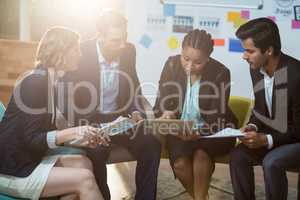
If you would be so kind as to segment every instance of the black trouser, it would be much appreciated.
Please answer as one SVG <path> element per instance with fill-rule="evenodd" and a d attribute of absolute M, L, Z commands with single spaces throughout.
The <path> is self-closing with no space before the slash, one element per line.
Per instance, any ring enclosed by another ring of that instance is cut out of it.
<path fill-rule="evenodd" d="M 254 149 L 250 149 L 241 143 L 239 146 L 232 150 L 230 157 L 230 172 L 232 184 L 233 185 L 234 197 L 235 200 L 255 200 L 255 193 L 254 172 L 254 166 L 261 164 L 265 156 L 268 152 L 267 148 Z"/>
<path fill-rule="evenodd" d="M 160 161 L 160 157 L 161 147 L 160 143 L 154 136 L 150 134 L 146 134 L 142 126 L 140 126 L 134 136 L 131 131 L 131 133 L 111 137 L 112 143 L 125 147 L 134 155 L 137 160 L 136 175 L 135 179 L 136 183 L 136 193 L 135 200 L 152 200 L 156 199 L 157 179 L 159 165 Z M 109 148 L 105 147 L 98 147 L 95 149 L 89 149 L 87 154 L 93 163 L 95 177 L 98 184 L 100 190 L 105 199 L 106 200 L 110 199 L 110 194 L 107 182 L 106 160 L 107 160 L 109 153 Z"/>

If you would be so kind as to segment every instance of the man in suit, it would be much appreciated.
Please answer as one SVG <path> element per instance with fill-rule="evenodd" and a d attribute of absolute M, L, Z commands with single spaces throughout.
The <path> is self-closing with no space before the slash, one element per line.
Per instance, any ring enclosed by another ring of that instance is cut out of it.
<path fill-rule="evenodd" d="M 97 24 L 98 38 L 84 42 L 81 46 L 82 55 L 79 70 L 73 74 L 69 75 L 71 79 L 75 77 L 76 81 L 74 96 L 76 109 L 75 121 L 78 123 L 83 120 L 90 124 L 95 122 L 96 124 L 110 122 L 121 116 L 125 116 L 134 115 L 136 119 L 142 119 L 144 113 L 138 97 L 141 97 L 140 85 L 136 71 L 136 54 L 135 47 L 131 44 L 127 42 L 127 20 L 119 13 L 115 11 L 106 11 L 100 17 Z M 110 137 L 111 143 L 125 147 L 134 155 L 137 160 L 136 177 L 136 200 L 154 200 L 156 197 L 156 189 L 158 169 L 160 160 L 160 143 L 152 134 L 146 134 L 141 126 L 136 133 L 131 133 Z M 110 199 L 110 193 L 107 185 L 106 162 L 110 149 L 102 145 L 94 149 L 87 150 L 88 157 L 92 160 L 96 179 L 102 193 L 105 199 Z"/>
<path fill-rule="evenodd" d="M 263 164 L 263 166 L 267 200 L 282 200 L 287 199 L 287 180 L 285 172 L 286 169 L 300 166 L 300 160 L 299 156 L 300 150 L 300 97 L 299 93 L 300 81 L 300 62 L 282 52 L 279 31 L 277 25 L 271 20 L 267 18 L 259 18 L 250 21 L 243 25 L 237 30 L 236 35 L 242 42 L 245 51 L 243 57 L 250 65 L 250 72 L 252 80 L 255 99 L 255 104 L 248 125 L 241 129 L 245 135 L 240 145 L 231 152 L 230 171 L 234 192 L 235 200 L 255 200 L 255 192 L 253 165 Z"/>

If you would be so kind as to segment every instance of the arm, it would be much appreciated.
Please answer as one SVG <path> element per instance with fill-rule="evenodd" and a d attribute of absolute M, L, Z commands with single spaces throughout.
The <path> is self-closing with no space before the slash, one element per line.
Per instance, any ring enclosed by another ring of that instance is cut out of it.
<path fill-rule="evenodd" d="M 18 96 L 18 90 L 14 90 L 14 99 L 19 111 L 18 117 L 21 123 L 21 129 L 20 136 L 23 140 L 26 146 L 29 150 L 41 155 L 45 154 L 48 149 L 47 140 L 48 122 L 47 121 L 48 117 L 47 104 L 47 76 L 43 76 L 34 74 L 23 79 L 21 83 L 17 87 L 20 92 L 20 96 Z M 43 111 L 39 111 L 36 109 L 43 109 Z M 30 110 L 26 109 L 27 106 Z"/>
<path fill-rule="evenodd" d="M 159 82 L 159 89 L 157 95 L 157 96 L 154 107 L 154 114 L 156 118 L 162 116 L 165 111 L 171 111 L 175 113 L 178 113 L 178 108 L 174 108 L 175 103 L 172 99 L 172 96 L 174 99 L 174 95 L 172 93 L 174 85 L 173 86 L 170 84 L 172 80 L 171 76 L 174 72 L 172 71 L 174 62 L 174 61 L 175 60 L 170 57 L 166 62 L 162 71 Z"/>

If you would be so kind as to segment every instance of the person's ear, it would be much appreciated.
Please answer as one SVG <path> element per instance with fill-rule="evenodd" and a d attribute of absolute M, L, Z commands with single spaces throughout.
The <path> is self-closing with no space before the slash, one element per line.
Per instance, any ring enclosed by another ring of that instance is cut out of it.
<path fill-rule="evenodd" d="M 270 56 L 274 55 L 274 48 L 272 46 L 268 48 L 266 52 L 267 55 Z"/>

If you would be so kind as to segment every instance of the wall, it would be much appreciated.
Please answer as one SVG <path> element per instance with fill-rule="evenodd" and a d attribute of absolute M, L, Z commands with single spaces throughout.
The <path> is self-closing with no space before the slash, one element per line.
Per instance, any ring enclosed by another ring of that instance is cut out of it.
<path fill-rule="evenodd" d="M 172 32 L 172 16 L 165 17 L 166 22 L 155 28 L 147 25 L 147 16 L 154 16 L 164 18 L 163 5 L 157 0 L 127 0 L 127 13 L 129 25 L 129 40 L 135 44 L 137 49 L 137 69 L 140 81 L 146 83 L 143 89 L 144 93 L 152 104 L 154 102 L 156 93 L 158 80 L 165 61 L 167 60 L 168 56 L 180 53 L 180 47 L 173 50 L 168 47 L 168 39 L 172 36 L 178 39 L 180 44 L 185 34 Z M 224 63 L 231 71 L 231 78 L 232 82 L 231 95 L 236 95 L 248 97 L 252 97 L 252 88 L 249 72 L 249 67 L 247 63 L 242 60 L 242 53 L 238 52 L 228 52 L 229 45 L 228 38 L 236 38 L 234 34 L 236 30 L 232 22 L 227 21 L 228 12 L 234 11 L 239 12 L 243 9 L 203 7 L 177 6 L 175 11 L 175 15 L 191 16 L 195 19 L 193 28 L 197 28 L 196 21 L 202 17 L 216 18 L 220 18 L 219 30 L 213 30 L 212 37 L 225 39 L 225 46 L 215 47 L 212 57 Z M 293 13 L 288 13 L 293 9 L 292 5 L 300 4 L 299 0 L 268 0 L 264 2 L 264 6 L 262 10 L 250 10 L 250 19 L 259 17 L 272 16 L 276 16 L 276 22 L 279 26 L 282 40 L 282 51 L 300 59 L 299 39 L 300 33 L 300 29 L 296 29 L 292 30 L 291 25 L 291 21 L 294 17 Z M 275 12 L 286 12 L 286 16 Z M 144 41 L 143 45 L 140 43 L 144 35 Z M 288 6 L 288 2 L 294 3 Z M 168 14 L 173 11 L 170 9 Z M 147 44 L 150 47 L 146 48 Z"/>
<path fill-rule="evenodd" d="M 29 69 L 32 69 L 34 65 L 34 58 L 37 45 L 36 43 L 22 42 L 10 40 L 0 40 L 0 100 L 4 102 L 5 106 L 7 104 L 13 88 L 16 80 L 19 76 L 21 74 Z"/>

